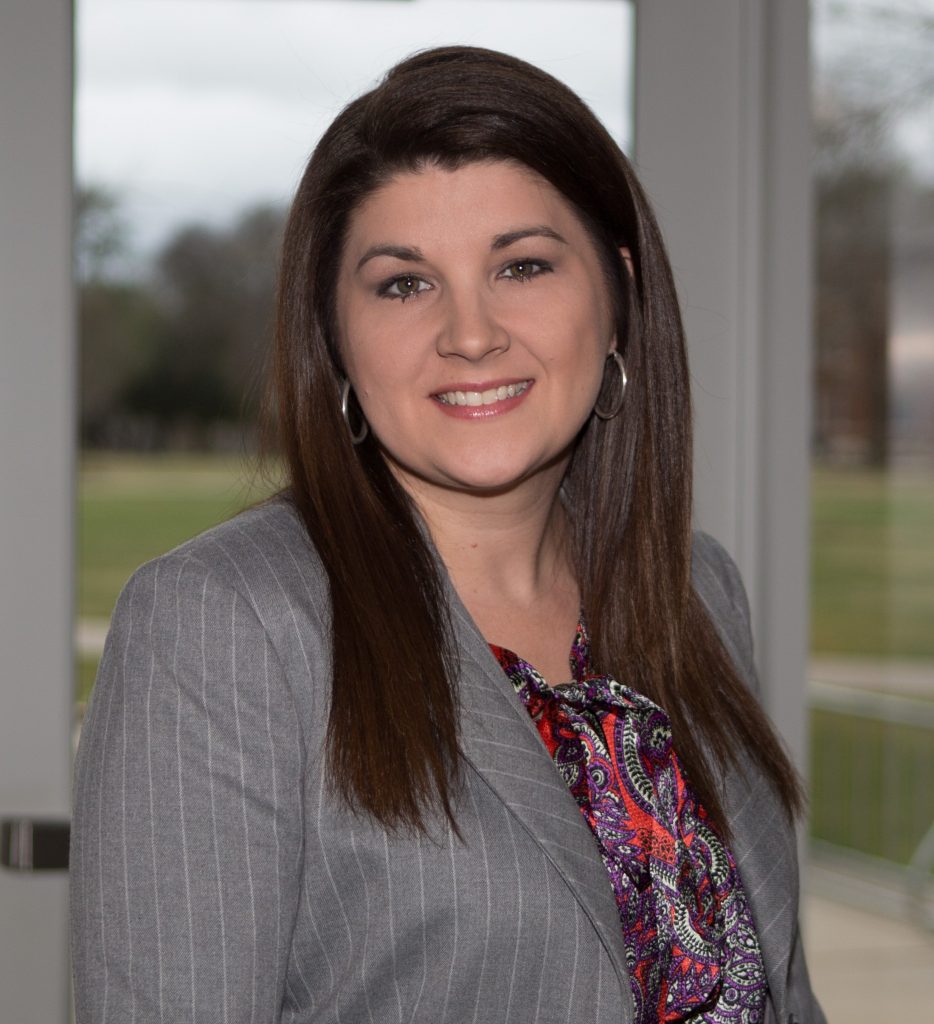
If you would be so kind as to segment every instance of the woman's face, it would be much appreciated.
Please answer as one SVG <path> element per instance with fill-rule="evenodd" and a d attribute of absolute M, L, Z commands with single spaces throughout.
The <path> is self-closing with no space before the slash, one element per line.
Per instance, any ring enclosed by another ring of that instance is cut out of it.
<path fill-rule="evenodd" d="M 394 177 L 360 205 L 350 222 L 337 283 L 339 342 L 346 371 L 367 421 L 402 483 L 423 493 L 425 485 L 471 492 L 503 491 L 533 479 L 560 481 L 577 434 L 593 409 L 608 354 L 615 346 L 614 324 L 603 270 L 594 243 L 574 210 L 548 182 L 524 166 L 508 162 L 478 162 L 451 171 L 432 166 Z"/>

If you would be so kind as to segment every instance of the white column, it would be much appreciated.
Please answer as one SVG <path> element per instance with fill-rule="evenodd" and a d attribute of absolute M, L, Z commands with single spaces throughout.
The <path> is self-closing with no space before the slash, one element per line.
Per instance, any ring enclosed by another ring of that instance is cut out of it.
<path fill-rule="evenodd" d="M 811 382 L 810 119 L 807 0 L 643 0 L 637 3 L 636 162 L 657 210 L 670 249 L 687 328 L 695 404 L 695 504 L 697 524 L 717 536 L 737 559 L 746 580 L 753 609 L 759 665 L 767 708 L 802 767 L 805 750 L 805 670 L 808 633 L 808 454 Z"/>
<path fill-rule="evenodd" d="M 3 655 L 0 694 L 0 816 L 69 817 L 70 765 L 73 469 L 74 315 L 71 276 L 72 3 L 67 0 L 4 0 L 0 5 L 0 489 L 0 651 Z M 0 869 L 0 1018 L 18 1024 L 52 1024 L 68 1020 L 67 885 L 64 874 L 22 874 Z"/>

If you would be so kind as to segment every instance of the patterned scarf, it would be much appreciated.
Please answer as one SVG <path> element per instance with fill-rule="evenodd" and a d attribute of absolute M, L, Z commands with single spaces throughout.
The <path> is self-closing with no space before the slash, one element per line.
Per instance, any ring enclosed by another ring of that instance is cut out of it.
<path fill-rule="evenodd" d="M 654 703 L 611 678 L 591 672 L 589 638 L 581 621 L 570 655 L 573 683 L 551 689 L 533 667 L 506 649 L 490 646 L 535 723 L 546 746 L 595 837 L 611 881 L 622 924 L 637 1024 L 691 1020 L 721 1024 L 753 1024 L 764 1019 L 767 983 L 752 916 L 732 854 L 718 838 L 691 789 L 672 745 L 669 717 Z"/>

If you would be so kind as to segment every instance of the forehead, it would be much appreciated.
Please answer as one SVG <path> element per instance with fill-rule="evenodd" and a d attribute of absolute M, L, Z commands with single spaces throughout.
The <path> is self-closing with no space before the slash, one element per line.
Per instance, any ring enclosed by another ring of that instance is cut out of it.
<path fill-rule="evenodd" d="M 586 231 L 575 210 L 548 181 L 524 165 L 507 161 L 482 161 L 451 169 L 436 165 L 397 174 L 364 200 L 351 217 L 347 237 L 347 252 L 380 241 L 418 244 L 462 242 L 475 239 L 488 243 L 492 236 L 512 229 L 545 224 L 567 238 L 569 234 L 585 239 Z"/>

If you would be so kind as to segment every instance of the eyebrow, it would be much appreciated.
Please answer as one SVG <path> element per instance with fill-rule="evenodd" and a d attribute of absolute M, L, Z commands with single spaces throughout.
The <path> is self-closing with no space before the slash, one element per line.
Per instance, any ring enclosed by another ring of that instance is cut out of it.
<path fill-rule="evenodd" d="M 356 269 L 359 271 L 365 263 L 374 258 L 382 256 L 388 256 L 403 261 L 418 262 L 425 262 L 425 257 L 421 250 L 416 247 L 408 247 L 389 244 L 378 244 L 369 248 L 360 259 Z"/>
<path fill-rule="evenodd" d="M 529 237 L 544 237 L 553 239 L 563 244 L 568 244 L 560 234 L 545 224 L 512 230 L 495 236 L 491 245 L 491 251 L 497 251 L 507 248 L 516 242 Z M 402 261 L 420 263 L 425 262 L 425 256 L 419 248 L 387 244 L 378 244 L 368 248 L 357 264 L 357 272 L 361 269 L 365 263 L 374 258 L 386 256 Z"/>
<path fill-rule="evenodd" d="M 494 239 L 490 249 L 497 251 L 508 247 L 516 242 L 529 237 L 544 237 L 553 239 L 563 244 L 569 244 L 562 236 L 553 229 L 544 224 L 518 229 L 498 235 Z"/>

